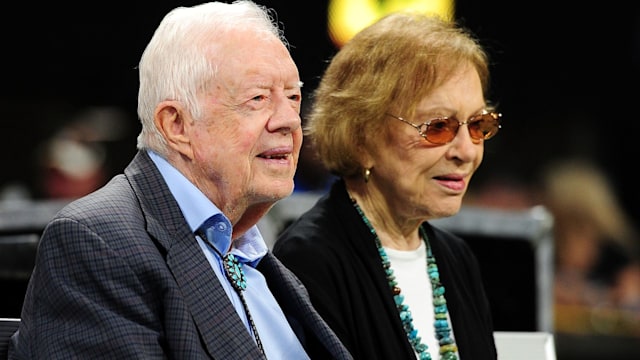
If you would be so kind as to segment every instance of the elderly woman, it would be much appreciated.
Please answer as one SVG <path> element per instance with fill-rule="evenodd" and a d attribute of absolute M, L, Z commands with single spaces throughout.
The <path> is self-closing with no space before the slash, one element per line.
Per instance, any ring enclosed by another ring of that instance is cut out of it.
<path fill-rule="evenodd" d="M 429 220 L 451 216 L 459 211 L 470 180 L 483 160 L 484 142 L 499 132 L 501 115 L 489 106 L 485 96 L 489 82 L 488 56 L 471 34 L 448 20 L 412 13 L 394 13 L 383 18 L 359 33 L 338 52 L 329 65 L 316 92 L 306 131 L 324 165 L 338 177 L 329 192 L 281 234 L 274 246 L 274 252 L 305 284 L 316 307 L 356 359 L 496 359 L 491 313 L 476 259 L 462 239 L 430 224 Z"/>

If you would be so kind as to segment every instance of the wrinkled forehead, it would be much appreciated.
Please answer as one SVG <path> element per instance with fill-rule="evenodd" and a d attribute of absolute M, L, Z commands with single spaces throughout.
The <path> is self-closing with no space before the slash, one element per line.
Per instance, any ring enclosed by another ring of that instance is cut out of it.
<path fill-rule="evenodd" d="M 213 91 L 226 91 L 232 96 L 243 89 L 254 88 L 272 88 L 276 87 L 285 89 L 300 88 L 301 84 L 298 69 L 285 45 L 276 37 L 272 35 L 263 37 L 253 37 L 245 33 L 241 33 L 224 39 L 224 41 L 212 44 L 208 51 L 208 59 L 214 75 L 212 79 Z"/>
<path fill-rule="evenodd" d="M 257 33 L 250 31 L 239 31 L 232 33 L 228 33 L 227 36 L 213 35 L 219 37 L 216 39 L 212 39 L 204 46 L 208 47 L 207 52 L 210 63 L 219 71 L 229 69 L 233 70 L 266 67 L 275 67 L 292 70 L 293 67 L 297 73 L 297 68 L 285 44 L 277 37 L 269 32 Z"/>

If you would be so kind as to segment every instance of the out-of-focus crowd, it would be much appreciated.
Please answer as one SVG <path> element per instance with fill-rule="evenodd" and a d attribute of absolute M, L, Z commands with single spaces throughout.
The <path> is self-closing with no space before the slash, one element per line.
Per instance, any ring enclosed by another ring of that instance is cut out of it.
<path fill-rule="evenodd" d="M 580 335 L 603 335 L 640 337 L 640 238 L 635 224 L 622 207 L 619 197 L 606 173 L 593 162 L 583 159 L 568 159 L 550 162 L 533 185 L 502 178 L 487 182 L 467 196 L 467 204 L 507 209 L 519 209 L 542 204 L 552 213 L 554 224 L 554 285 L 553 289 L 554 307 L 554 327 L 556 332 Z"/>

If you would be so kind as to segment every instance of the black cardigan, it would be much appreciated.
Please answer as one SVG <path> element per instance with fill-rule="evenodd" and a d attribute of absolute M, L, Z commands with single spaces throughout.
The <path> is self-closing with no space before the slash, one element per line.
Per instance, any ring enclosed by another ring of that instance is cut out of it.
<path fill-rule="evenodd" d="M 314 305 L 356 359 L 385 360 L 415 359 L 415 355 L 404 331 L 382 267 L 373 236 L 350 201 L 343 180 L 336 180 L 328 194 L 324 195 L 315 205 L 287 228 L 275 243 L 273 253 L 302 280 L 309 292 Z M 484 289 L 477 260 L 463 240 L 451 233 L 424 223 L 437 262 L 447 301 L 453 329 L 461 360 L 492 360 L 497 359 L 490 308 Z M 434 359 L 440 358 L 436 351 L 429 350 Z"/>

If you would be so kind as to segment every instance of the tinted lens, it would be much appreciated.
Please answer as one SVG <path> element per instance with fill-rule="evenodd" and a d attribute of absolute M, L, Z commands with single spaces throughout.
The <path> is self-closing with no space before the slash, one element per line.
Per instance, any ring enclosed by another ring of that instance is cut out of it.
<path fill-rule="evenodd" d="M 470 135 L 473 139 L 480 140 L 486 140 L 492 138 L 498 131 L 500 127 L 499 120 L 499 115 L 492 113 L 488 113 L 486 114 L 482 114 L 474 117 L 468 121 L 468 127 Z"/>
<path fill-rule="evenodd" d="M 432 143 L 437 144 L 445 144 L 451 141 L 455 136 L 458 130 L 459 125 L 458 121 L 452 118 L 438 118 L 430 121 L 426 127 L 426 131 L 423 131 L 427 140 Z"/>

